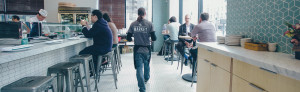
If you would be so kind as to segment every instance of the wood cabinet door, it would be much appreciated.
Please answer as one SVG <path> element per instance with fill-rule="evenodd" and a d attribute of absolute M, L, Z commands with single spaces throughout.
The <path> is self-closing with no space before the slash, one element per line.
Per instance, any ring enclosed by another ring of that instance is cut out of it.
<path fill-rule="evenodd" d="M 211 53 L 212 61 L 211 62 L 215 64 L 219 67 L 229 72 L 230 72 L 231 62 L 231 57 L 226 56 L 215 52 L 213 52 Z"/>
<path fill-rule="evenodd" d="M 236 75 L 241 78 L 262 88 L 270 92 L 277 92 L 277 80 L 278 74 L 276 72 L 270 71 L 270 70 L 259 67 L 252 65 L 249 64 L 239 60 L 233 59 L 233 74 Z"/>
<path fill-rule="evenodd" d="M 197 78 L 197 92 L 210 92 L 210 76 L 211 78 L 210 73 L 210 63 L 206 61 L 205 61 L 202 59 L 198 58 Z"/>
<path fill-rule="evenodd" d="M 211 77 L 210 81 L 211 79 L 210 88 L 210 92 L 229 92 L 230 82 L 230 73 L 224 70 L 219 67 L 215 66 L 212 62 L 211 65 Z"/>
<path fill-rule="evenodd" d="M 282 75 L 278 75 L 278 85 L 277 89 L 278 91 L 276 92 L 300 92 L 300 81 L 298 80 L 292 79 L 288 77 Z"/>
<path fill-rule="evenodd" d="M 256 88 L 255 87 L 250 85 L 250 83 L 234 75 L 233 74 L 232 87 L 232 92 L 265 92 L 261 90 Z"/>

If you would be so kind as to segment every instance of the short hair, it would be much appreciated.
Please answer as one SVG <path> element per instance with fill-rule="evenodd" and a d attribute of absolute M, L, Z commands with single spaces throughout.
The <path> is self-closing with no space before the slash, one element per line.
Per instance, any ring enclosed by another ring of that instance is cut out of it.
<path fill-rule="evenodd" d="M 169 19 L 170 23 L 175 22 L 176 22 L 176 18 L 177 17 L 173 16 Z"/>
<path fill-rule="evenodd" d="M 107 21 L 107 22 L 111 22 L 111 20 L 108 14 L 106 13 L 103 14 L 103 19 Z"/>
<path fill-rule="evenodd" d="M 201 15 L 201 19 L 204 20 L 208 20 L 209 18 L 209 14 L 207 13 L 202 13 Z"/>
<path fill-rule="evenodd" d="M 138 16 L 144 16 L 146 12 L 145 13 L 145 8 L 141 7 L 138 9 Z"/>
<path fill-rule="evenodd" d="M 92 13 L 92 15 L 96 15 L 98 19 L 104 18 L 103 17 L 103 16 L 100 10 L 93 10 Z"/>
<path fill-rule="evenodd" d="M 20 20 L 19 16 L 15 15 L 11 17 L 13 18 L 11 19 L 15 19 Z"/>

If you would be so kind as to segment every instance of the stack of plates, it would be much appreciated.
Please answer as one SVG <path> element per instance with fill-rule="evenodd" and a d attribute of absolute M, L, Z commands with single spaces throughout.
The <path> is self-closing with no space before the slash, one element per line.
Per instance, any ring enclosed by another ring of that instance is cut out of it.
<path fill-rule="evenodd" d="M 240 39 L 243 37 L 240 35 L 229 35 L 231 36 L 226 36 L 225 39 L 225 43 L 226 45 L 235 46 L 239 46 L 240 44 Z"/>
<path fill-rule="evenodd" d="M 242 47 L 244 47 L 246 42 L 252 42 L 252 39 L 250 38 L 244 38 L 240 40 L 240 43 Z"/>
<path fill-rule="evenodd" d="M 224 44 L 225 42 L 225 37 L 223 36 L 217 36 L 217 42 L 220 44 Z"/>

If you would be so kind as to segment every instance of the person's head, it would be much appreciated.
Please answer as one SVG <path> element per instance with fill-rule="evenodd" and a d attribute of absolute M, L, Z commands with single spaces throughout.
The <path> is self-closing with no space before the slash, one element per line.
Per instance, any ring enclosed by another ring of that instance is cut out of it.
<path fill-rule="evenodd" d="M 112 21 L 108 14 L 106 13 L 103 14 L 103 19 L 107 21 L 108 22 L 112 22 Z"/>
<path fill-rule="evenodd" d="M 19 16 L 15 15 L 13 16 L 12 17 L 12 21 L 15 22 L 19 22 L 20 20 Z"/>
<path fill-rule="evenodd" d="M 141 7 L 138 9 L 138 16 L 139 16 L 137 20 L 140 21 L 146 16 L 146 13 L 145 8 Z"/>
<path fill-rule="evenodd" d="M 203 21 L 208 21 L 209 17 L 209 14 L 207 13 L 202 13 L 200 16 L 200 22 Z"/>
<path fill-rule="evenodd" d="M 190 18 L 192 17 L 188 14 L 186 15 L 185 16 L 185 21 L 186 23 L 190 23 Z"/>
<path fill-rule="evenodd" d="M 36 16 L 39 21 L 43 21 L 47 16 L 47 14 L 48 14 L 46 10 L 42 9 L 40 9 L 37 15 L 38 16 Z"/>
<path fill-rule="evenodd" d="M 92 23 L 94 23 L 99 19 L 103 18 L 103 16 L 100 10 L 93 10 L 92 12 L 91 19 Z"/>
<path fill-rule="evenodd" d="M 177 17 L 173 16 L 169 19 L 170 23 L 175 22 L 176 22 L 176 18 Z"/>

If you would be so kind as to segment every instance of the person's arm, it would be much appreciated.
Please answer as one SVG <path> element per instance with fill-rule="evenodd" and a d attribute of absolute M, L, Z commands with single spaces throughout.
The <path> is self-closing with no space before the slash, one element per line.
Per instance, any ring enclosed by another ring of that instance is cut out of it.
<path fill-rule="evenodd" d="M 199 28 L 196 26 L 195 26 L 191 33 L 191 35 L 194 41 L 198 40 L 197 39 L 196 35 L 199 33 Z"/>
<path fill-rule="evenodd" d="M 132 40 L 133 32 L 132 25 L 130 25 L 130 26 L 127 33 L 127 38 L 126 36 L 127 41 L 131 42 Z"/>
<path fill-rule="evenodd" d="M 151 25 L 151 30 L 150 28 L 151 32 L 150 30 L 151 39 L 152 41 L 156 41 L 157 38 L 156 37 L 155 32 L 153 28 L 153 25 Z"/>

